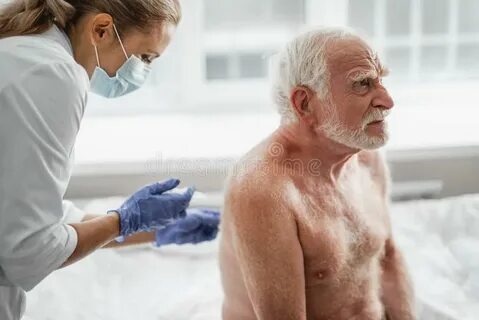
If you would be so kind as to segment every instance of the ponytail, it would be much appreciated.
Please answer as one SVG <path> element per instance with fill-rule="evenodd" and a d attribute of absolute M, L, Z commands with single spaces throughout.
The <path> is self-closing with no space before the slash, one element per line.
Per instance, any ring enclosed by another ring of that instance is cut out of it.
<path fill-rule="evenodd" d="M 41 33 L 47 30 L 54 24 L 63 30 L 67 31 L 77 23 L 80 18 L 90 13 L 103 13 L 110 14 L 114 19 L 120 34 L 126 30 L 134 28 L 149 32 L 151 27 L 159 23 L 171 24 L 175 26 L 181 21 L 181 8 L 179 0 L 9 0 L 5 6 L 0 5 L 0 39 L 6 37 Z"/>
<path fill-rule="evenodd" d="M 51 27 L 55 22 L 60 28 L 65 29 L 75 13 L 75 8 L 70 4 L 64 0 L 9 0 L 12 2 L 0 8 L 0 39 L 5 37 L 23 35 L 42 33 Z"/>

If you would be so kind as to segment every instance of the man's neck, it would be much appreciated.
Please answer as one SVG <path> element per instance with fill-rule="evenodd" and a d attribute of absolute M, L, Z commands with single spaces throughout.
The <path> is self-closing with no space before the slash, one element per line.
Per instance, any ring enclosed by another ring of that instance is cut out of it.
<path fill-rule="evenodd" d="M 334 183 L 340 177 L 345 165 L 361 150 L 351 148 L 336 142 L 327 137 L 323 132 L 318 132 L 300 123 L 281 125 L 277 130 L 274 135 L 278 142 L 283 145 L 285 150 L 288 150 L 288 157 L 295 158 L 289 160 L 299 160 L 306 164 L 313 160 L 319 160 L 321 165 L 320 170 L 320 175 Z"/>

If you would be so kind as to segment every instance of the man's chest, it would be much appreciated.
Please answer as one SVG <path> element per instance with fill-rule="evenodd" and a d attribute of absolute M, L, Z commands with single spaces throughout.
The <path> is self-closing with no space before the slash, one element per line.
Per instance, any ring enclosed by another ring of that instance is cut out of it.
<path fill-rule="evenodd" d="M 387 204 L 378 187 L 370 181 L 364 180 L 357 183 L 353 182 L 350 187 L 340 190 L 321 190 L 303 196 L 304 205 L 303 210 L 298 216 L 298 231 L 303 253 L 307 283 L 327 282 L 332 279 L 338 279 L 349 276 L 356 271 L 368 266 L 372 263 L 377 262 L 382 254 L 383 248 L 389 232 L 387 210 Z"/>

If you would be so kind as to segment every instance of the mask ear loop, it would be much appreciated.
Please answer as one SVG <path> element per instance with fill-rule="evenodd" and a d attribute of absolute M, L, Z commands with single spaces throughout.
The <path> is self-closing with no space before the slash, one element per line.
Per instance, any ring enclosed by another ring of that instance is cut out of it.
<path fill-rule="evenodd" d="M 125 56 L 128 61 L 128 56 L 122 42 L 116 27 L 114 23 L 113 26 L 113 27 L 118 39 Z"/>
<path fill-rule="evenodd" d="M 101 68 L 99 58 L 98 50 L 96 44 L 94 44 L 95 54 L 96 54 L 97 66 Z"/>

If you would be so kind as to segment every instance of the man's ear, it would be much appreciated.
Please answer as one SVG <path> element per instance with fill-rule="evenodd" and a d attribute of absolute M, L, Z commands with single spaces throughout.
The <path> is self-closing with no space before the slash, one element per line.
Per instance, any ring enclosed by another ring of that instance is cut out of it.
<path fill-rule="evenodd" d="M 96 15 L 92 19 L 91 25 L 92 37 L 92 43 L 97 45 L 103 42 L 111 40 L 116 38 L 113 28 L 113 19 L 109 14 L 101 13 Z"/>
<path fill-rule="evenodd" d="M 309 116 L 312 112 L 311 100 L 312 100 L 314 93 L 312 90 L 307 87 L 303 86 L 299 86 L 294 88 L 292 92 L 290 97 L 290 101 L 293 107 L 295 113 L 298 119 L 303 119 Z"/>

